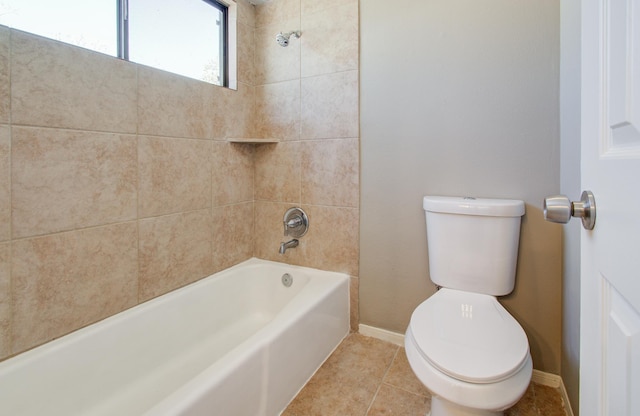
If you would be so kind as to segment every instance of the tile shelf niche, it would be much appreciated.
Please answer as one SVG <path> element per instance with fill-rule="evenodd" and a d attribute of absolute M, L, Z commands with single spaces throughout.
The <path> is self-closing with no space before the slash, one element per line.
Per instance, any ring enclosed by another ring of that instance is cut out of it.
<path fill-rule="evenodd" d="M 282 140 L 277 139 L 273 139 L 253 138 L 227 138 L 227 141 L 233 143 L 256 144 L 271 144 L 278 143 Z"/>

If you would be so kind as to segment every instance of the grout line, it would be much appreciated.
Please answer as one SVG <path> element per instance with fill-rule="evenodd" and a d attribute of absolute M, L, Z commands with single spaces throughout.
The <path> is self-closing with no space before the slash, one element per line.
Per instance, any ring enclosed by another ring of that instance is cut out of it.
<path fill-rule="evenodd" d="M 380 383 L 379 383 L 375 393 L 369 405 L 365 414 L 366 415 L 368 415 L 371 408 L 372 407 L 383 384 L 385 384 L 384 381 L 397 356 L 400 349 L 400 347 L 397 347 L 393 357 L 390 362 L 385 371 L 385 372 L 380 380 Z"/>
<path fill-rule="evenodd" d="M 135 100 L 135 109 L 136 113 L 135 124 L 135 138 L 136 154 L 135 158 L 136 164 L 136 185 L 135 200 L 136 235 L 137 263 L 135 285 L 135 292 L 136 304 L 141 304 L 141 297 L 140 282 L 142 274 L 142 270 L 141 251 L 142 251 L 140 234 L 141 206 L 141 173 L 140 164 L 141 166 L 140 153 L 141 141 L 140 134 L 140 66 L 135 65 L 135 87 L 136 91 Z"/>
<path fill-rule="evenodd" d="M 8 297 L 8 325 L 7 325 L 5 354 L 0 355 L 0 361 L 5 360 L 16 354 L 14 346 L 14 342 L 16 330 L 15 317 L 16 301 L 15 290 L 17 285 L 13 276 L 14 252 L 14 233 L 13 218 L 14 184 L 14 159 L 13 155 L 14 143 L 12 112 L 14 98 L 12 85 L 13 67 L 13 29 L 8 29 L 7 71 L 8 69 L 7 80 L 9 84 L 8 92 L 9 100 L 7 126 L 9 151 L 8 155 L 9 161 L 9 211 L 8 238 L 6 242 L 8 246 L 8 257 L 7 261 L 8 267 L 9 290 Z"/>
<path fill-rule="evenodd" d="M 141 187 L 140 150 L 140 137 L 137 133 L 137 126 L 135 138 L 136 146 L 136 154 L 135 158 L 136 162 L 136 185 L 135 200 L 136 198 L 135 207 L 136 229 L 137 268 L 136 271 L 136 298 L 137 304 L 141 304 L 140 282 L 141 274 L 141 250 L 140 227 L 140 210 L 141 197 L 140 199 Z M 135 124 L 138 124 L 137 120 Z"/>
<path fill-rule="evenodd" d="M 408 390 L 405 388 L 398 386 L 395 385 L 388 382 L 383 381 L 383 383 L 391 388 L 405 392 L 414 396 L 422 397 L 426 398 L 431 399 L 431 395 L 428 395 L 417 393 L 413 391 Z"/>

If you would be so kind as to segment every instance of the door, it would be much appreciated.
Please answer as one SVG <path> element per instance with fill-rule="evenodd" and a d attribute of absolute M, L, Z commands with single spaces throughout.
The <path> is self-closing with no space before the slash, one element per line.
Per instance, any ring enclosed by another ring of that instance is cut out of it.
<path fill-rule="evenodd" d="M 581 308 L 580 415 L 640 415 L 640 0 L 582 0 L 582 154 L 582 188 L 594 192 L 597 209 L 595 228 L 591 231 L 581 230 Z"/>

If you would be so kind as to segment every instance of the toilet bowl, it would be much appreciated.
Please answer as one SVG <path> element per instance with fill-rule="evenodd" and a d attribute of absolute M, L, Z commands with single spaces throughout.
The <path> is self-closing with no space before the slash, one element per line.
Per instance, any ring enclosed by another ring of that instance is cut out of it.
<path fill-rule="evenodd" d="M 462 416 L 481 415 L 502 415 L 502 411 L 512 406 L 523 396 L 531 379 L 532 363 L 526 335 L 518 323 L 493 296 L 443 288 L 416 308 L 412 316 L 405 338 L 405 349 L 411 367 L 418 378 L 432 393 L 431 416 L 448 415 Z"/>
<path fill-rule="evenodd" d="M 532 375 L 532 365 L 527 336 L 519 324 L 498 301 L 496 297 L 510 293 L 514 289 L 521 218 L 524 213 L 524 202 L 519 200 L 483 199 L 455 197 L 427 196 L 423 201 L 426 218 L 430 278 L 440 289 L 419 305 L 413 312 L 405 338 L 405 349 L 410 366 L 418 378 L 432 394 L 431 416 L 479 416 L 502 415 L 504 410 L 514 405 L 525 393 Z"/>

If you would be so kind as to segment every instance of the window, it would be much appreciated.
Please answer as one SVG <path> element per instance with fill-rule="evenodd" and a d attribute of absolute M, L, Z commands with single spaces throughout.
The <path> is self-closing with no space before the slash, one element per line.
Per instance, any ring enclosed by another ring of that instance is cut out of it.
<path fill-rule="evenodd" d="M 135 62 L 215 84 L 235 88 L 234 66 L 235 50 L 229 51 L 229 38 L 235 39 L 235 24 L 230 27 L 229 22 L 235 23 L 235 3 L 224 4 L 216 0 L 0 0 L 0 24 L 23 30 Z"/>
<path fill-rule="evenodd" d="M 115 0 L 62 0 L 58 1 L 44 0 L 0 0 L 0 24 L 101 52 L 110 55 L 117 56 L 117 9 Z"/>

